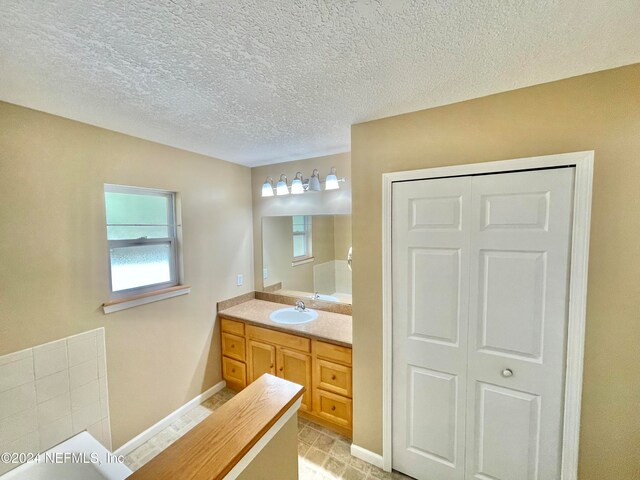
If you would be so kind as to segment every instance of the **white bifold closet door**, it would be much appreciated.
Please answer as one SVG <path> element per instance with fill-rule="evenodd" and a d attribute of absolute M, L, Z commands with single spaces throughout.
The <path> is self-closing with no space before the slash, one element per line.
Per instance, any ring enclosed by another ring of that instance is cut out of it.
<path fill-rule="evenodd" d="M 419 479 L 556 480 L 560 478 L 570 246 L 574 168 L 555 169 L 402 182 L 393 184 L 392 231 L 393 315 L 393 468 Z"/>

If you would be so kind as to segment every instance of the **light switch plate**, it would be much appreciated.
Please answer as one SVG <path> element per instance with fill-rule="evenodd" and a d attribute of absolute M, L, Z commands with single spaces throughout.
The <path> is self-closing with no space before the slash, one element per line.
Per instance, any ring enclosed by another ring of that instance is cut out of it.
<path fill-rule="evenodd" d="M 242 286 L 243 284 L 243 276 L 242 274 L 238 274 L 237 277 L 237 286 Z"/>

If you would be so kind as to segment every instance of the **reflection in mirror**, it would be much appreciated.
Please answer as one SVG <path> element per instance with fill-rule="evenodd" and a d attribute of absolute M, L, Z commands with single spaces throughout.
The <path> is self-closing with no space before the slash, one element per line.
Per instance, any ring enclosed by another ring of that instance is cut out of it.
<path fill-rule="evenodd" d="M 348 259 L 351 248 L 351 215 L 297 215 L 295 216 L 263 217 L 262 223 L 263 273 L 264 291 L 291 296 L 313 298 L 326 301 L 352 304 L 352 273 Z"/>

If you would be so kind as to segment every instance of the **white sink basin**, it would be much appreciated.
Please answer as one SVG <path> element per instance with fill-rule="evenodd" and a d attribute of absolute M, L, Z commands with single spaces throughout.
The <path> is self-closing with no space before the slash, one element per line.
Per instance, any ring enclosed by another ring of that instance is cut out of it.
<path fill-rule="evenodd" d="M 271 313 L 269 318 L 276 323 L 285 324 L 300 324 L 310 322 L 318 318 L 318 314 L 315 310 L 306 309 L 303 311 L 298 311 L 293 307 L 276 310 Z"/>
<path fill-rule="evenodd" d="M 317 297 L 313 295 L 310 298 L 312 299 L 324 301 L 339 303 L 339 299 L 335 296 L 322 294 L 318 294 Z"/>

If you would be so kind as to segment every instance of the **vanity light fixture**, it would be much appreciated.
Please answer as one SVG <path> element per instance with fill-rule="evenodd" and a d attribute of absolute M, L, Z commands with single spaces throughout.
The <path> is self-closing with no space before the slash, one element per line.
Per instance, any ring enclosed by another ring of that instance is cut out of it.
<path fill-rule="evenodd" d="M 291 189 L 291 194 L 302 194 L 304 193 L 303 182 L 302 174 L 301 172 L 297 172 L 293 181 L 292 180 Z"/>
<path fill-rule="evenodd" d="M 290 194 L 299 195 L 308 192 L 318 192 L 324 190 L 336 190 L 340 188 L 339 183 L 348 181 L 346 178 L 338 178 L 336 168 L 332 167 L 324 182 L 322 182 L 318 170 L 314 169 L 310 178 L 305 180 L 301 172 L 297 172 L 290 186 L 288 184 L 286 174 L 281 174 L 274 188 L 274 181 L 272 177 L 267 177 L 262 187 L 262 197 L 282 196 Z M 321 186 L 324 183 L 324 188 Z"/>
<path fill-rule="evenodd" d="M 332 167 L 329 175 L 327 175 L 325 185 L 325 190 L 332 190 L 339 189 L 339 185 L 337 176 L 337 172 L 335 167 Z"/>
<path fill-rule="evenodd" d="M 307 190 L 310 191 L 321 191 L 320 179 L 318 170 L 314 169 L 312 173 L 312 175 L 309 181 Z"/>
<path fill-rule="evenodd" d="M 290 193 L 287 184 L 287 178 L 285 174 L 281 174 L 280 179 L 277 183 L 276 188 L 276 193 L 278 196 L 287 195 Z"/>
<path fill-rule="evenodd" d="M 271 177 L 267 177 L 262 187 L 262 197 L 270 197 L 274 196 L 273 182 L 273 178 Z"/>

